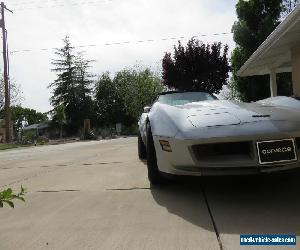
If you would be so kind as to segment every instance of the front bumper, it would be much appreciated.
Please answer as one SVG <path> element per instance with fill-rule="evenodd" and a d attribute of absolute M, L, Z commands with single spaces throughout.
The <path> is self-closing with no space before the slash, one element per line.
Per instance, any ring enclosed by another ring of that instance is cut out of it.
<path fill-rule="evenodd" d="M 189 139 L 167 138 L 159 136 L 154 136 L 154 142 L 156 151 L 158 167 L 161 172 L 169 174 L 178 175 L 203 176 L 232 175 L 244 175 L 264 173 L 268 173 L 287 170 L 296 168 L 300 168 L 300 160 L 299 162 L 300 149 L 296 145 L 297 161 L 282 163 L 276 163 L 264 165 L 259 164 L 256 142 L 258 141 L 293 138 L 300 138 L 300 133 L 283 133 L 285 134 L 263 135 L 236 137 L 213 138 Z M 199 157 L 192 148 L 196 145 L 215 143 L 241 142 L 243 141 L 247 141 L 251 142 L 251 151 L 248 156 L 235 155 L 209 158 L 210 157 Z M 158 140 L 168 140 L 173 151 L 171 152 L 163 151 L 161 146 Z"/>

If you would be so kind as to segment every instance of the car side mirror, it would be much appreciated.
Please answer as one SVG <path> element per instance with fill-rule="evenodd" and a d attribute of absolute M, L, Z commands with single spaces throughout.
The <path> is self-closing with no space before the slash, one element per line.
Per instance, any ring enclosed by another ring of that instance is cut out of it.
<path fill-rule="evenodd" d="M 151 107 L 147 106 L 145 106 L 144 109 L 144 113 L 148 113 L 150 111 Z"/>

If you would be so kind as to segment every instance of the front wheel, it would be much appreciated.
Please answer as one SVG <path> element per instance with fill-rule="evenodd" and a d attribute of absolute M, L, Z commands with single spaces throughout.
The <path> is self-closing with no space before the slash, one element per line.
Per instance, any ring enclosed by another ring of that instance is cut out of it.
<path fill-rule="evenodd" d="M 147 130 L 147 162 L 148 174 L 148 178 L 151 184 L 156 185 L 158 185 L 166 183 L 166 181 L 164 177 L 161 174 L 158 168 L 157 164 L 157 160 L 155 148 L 152 134 L 150 125 Z"/>

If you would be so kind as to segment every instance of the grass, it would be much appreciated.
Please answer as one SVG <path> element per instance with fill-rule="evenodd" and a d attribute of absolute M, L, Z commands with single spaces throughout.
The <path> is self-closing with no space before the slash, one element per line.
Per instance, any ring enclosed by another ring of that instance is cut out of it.
<path fill-rule="evenodd" d="M 0 150 L 3 150 L 15 148 L 19 146 L 20 145 L 14 144 L 0 144 Z"/>
<path fill-rule="evenodd" d="M 5 150 L 21 147 L 27 147 L 31 145 L 12 144 L 0 144 L 0 152 L 1 150 Z"/>

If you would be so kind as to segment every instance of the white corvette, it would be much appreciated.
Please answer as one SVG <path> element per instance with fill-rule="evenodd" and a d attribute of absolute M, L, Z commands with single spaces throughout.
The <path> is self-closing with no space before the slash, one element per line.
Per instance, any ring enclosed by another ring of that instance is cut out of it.
<path fill-rule="evenodd" d="M 203 92 L 175 92 L 162 93 L 151 107 L 145 107 L 144 112 L 141 116 L 139 122 L 138 152 L 141 159 L 147 159 L 148 175 L 151 184 L 158 184 L 164 182 L 165 175 L 191 175 L 196 176 L 205 175 L 250 174 L 291 169 L 300 167 L 298 148 L 300 151 L 300 114 L 299 101 L 292 98 L 282 99 L 269 99 L 265 102 L 251 103 L 244 103 L 233 101 L 219 100 L 211 94 Z M 285 105 L 288 99 L 290 105 Z"/>

